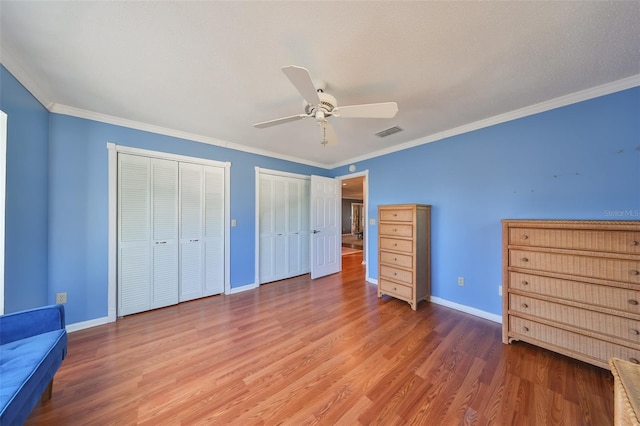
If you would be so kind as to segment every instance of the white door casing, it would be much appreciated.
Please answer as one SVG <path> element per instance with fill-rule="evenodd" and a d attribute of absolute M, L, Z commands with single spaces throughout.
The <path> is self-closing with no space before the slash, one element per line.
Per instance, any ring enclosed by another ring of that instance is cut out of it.
<path fill-rule="evenodd" d="M 341 271 L 342 262 L 341 249 L 341 189 L 340 180 L 312 175 L 311 180 L 311 228 L 312 232 L 311 239 L 311 278 L 313 279 L 339 272 Z"/>

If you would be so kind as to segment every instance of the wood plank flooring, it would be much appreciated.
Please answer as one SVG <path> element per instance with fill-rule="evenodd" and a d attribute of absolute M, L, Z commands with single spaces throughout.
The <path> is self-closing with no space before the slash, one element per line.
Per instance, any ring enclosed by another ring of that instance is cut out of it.
<path fill-rule="evenodd" d="M 225 296 L 216 296 L 120 319 L 116 322 L 69 334 L 68 354 L 55 378 L 52 399 L 35 407 L 26 425 L 242 425 L 303 424 L 338 425 L 546 425 L 608 425 L 613 423 L 613 380 L 610 372 L 524 343 L 502 345 L 500 325 L 432 303 L 421 302 L 414 313 L 408 304 L 388 297 L 378 298 L 375 285 L 365 283 L 361 254 L 343 256 L 343 273 L 311 281 L 308 275 L 265 285 L 256 290 Z"/>

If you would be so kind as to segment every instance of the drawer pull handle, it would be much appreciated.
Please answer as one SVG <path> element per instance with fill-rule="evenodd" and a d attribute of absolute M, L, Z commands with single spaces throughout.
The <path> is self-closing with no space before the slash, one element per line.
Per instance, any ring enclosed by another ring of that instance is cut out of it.
<path fill-rule="evenodd" d="M 523 236 L 522 234 L 522 239 L 526 240 L 530 237 L 528 235 L 524 234 Z"/>
<path fill-rule="evenodd" d="M 632 242 L 632 246 L 636 246 L 639 245 L 639 242 L 635 240 Z"/>
<path fill-rule="evenodd" d="M 394 243 L 393 246 L 395 247 L 399 244 L 396 243 Z"/>
<path fill-rule="evenodd" d="M 640 364 L 640 361 L 637 359 L 632 357 L 628 359 L 630 360 L 629 361 L 632 363 L 636 364 Z"/>
<path fill-rule="evenodd" d="M 634 335 L 640 335 L 640 331 L 635 329 L 631 329 L 630 332 Z"/>
<path fill-rule="evenodd" d="M 397 213 L 394 213 L 393 216 L 396 217 L 397 217 Z"/>
<path fill-rule="evenodd" d="M 528 308 L 528 304 L 524 303 L 522 305 L 523 308 Z"/>
<path fill-rule="evenodd" d="M 523 262 L 527 262 L 530 260 L 528 258 L 524 257 L 521 259 Z"/>
<path fill-rule="evenodd" d="M 638 301 L 633 299 L 629 299 L 628 302 L 629 304 L 634 305 L 638 305 L 639 303 Z"/>
<path fill-rule="evenodd" d="M 397 232 L 398 231 L 396 227 L 395 229 L 394 227 L 393 232 Z"/>
<path fill-rule="evenodd" d="M 640 275 L 640 271 L 636 270 L 630 270 L 630 274 L 633 275 L 638 276 L 636 275 Z"/>
<path fill-rule="evenodd" d="M 397 272 L 394 272 L 394 276 L 397 276 Z"/>
<path fill-rule="evenodd" d="M 394 262 L 395 261 L 399 260 L 396 258 L 398 257 L 394 258 Z"/>
<path fill-rule="evenodd" d="M 524 280 L 523 279 L 522 284 L 526 286 L 529 285 L 528 281 Z"/>
<path fill-rule="evenodd" d="M 522 327 L 524 332 L 528 332 L 529 330 L 530 329 L 526 326 L 524 326 Z"/>

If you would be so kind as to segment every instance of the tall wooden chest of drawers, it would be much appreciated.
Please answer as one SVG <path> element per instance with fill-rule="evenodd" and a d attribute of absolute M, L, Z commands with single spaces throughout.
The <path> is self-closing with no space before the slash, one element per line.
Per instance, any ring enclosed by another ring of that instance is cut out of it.
<path fill-rule="evenodd" d="M 418 204 L 405 204 L 401 205 L 378 205 L 379 237 L 378 244 L 379 252 L 378 298 L 385 294 L 408 302 L 415 311 L 419 301 L 428 299 L 430 291 L 430 206 Z"/>
<path fill-rule="evenodd" d="M 640 221 L 569 221 L 537 220 L 503 220 L 503 340 L 505 344 L 520 340 L 608 369 L 608 359 L 619 358 L 636 363 L 640 362 Z"/>

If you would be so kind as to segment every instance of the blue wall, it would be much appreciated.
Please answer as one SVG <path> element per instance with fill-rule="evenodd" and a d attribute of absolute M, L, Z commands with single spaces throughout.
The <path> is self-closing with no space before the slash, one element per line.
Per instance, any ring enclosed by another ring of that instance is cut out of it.
<path fill-rule="evenodd" d="M 231 228 L 230 243 L 230 283 L 232 288 L 254 283 L 255 195 L 255 166 L 295 173 L 327 175 L 328 170 L 176 138 L 58 114 L 50 114 L 49 248 L 49 301 L 55 300 L 55 292 L 68 292 L 67 317 L 69 324 L 107 316 L 108 264 L 108 157 L 107 142 L 132 147 L 203 158 L 231 162 L 230 175 L 230 214 L 237 222 L 237 227 Z"/>
<path fill-rule="evenodd" d="M 49 113 L 4 67 L 0 66 L 0 109 L 7 114 L 6 204 L 5 245 L 5 313 L 7 313 L 46 304 L 48 283 L 47 278 L 47 258 L 48 158 L 48 137 Z"/>
<path fill-rule="evenodd" d="M 501 282 L 501 218 L 615 219 L 640 220 L 640 88 L 635 88 L 358 163 L 358 170 L 369 170 L 369 218 L 377 218 L 377 204 L 422 202 L 432 205 L 432 294 L 437 297 L 499 315 L 502 302 L 496 291 Z M 236 287 L 254 283 L 255 166 L 297 173 L 341 176 L 349 173 L 346 166 L 331 171 L 247 153 L 58 114 L 50 114 L 1 66 L 0 108 L 8 114 L 5 310 L 9 312 L 54 302 L 55 292 L 68 291 L 67 319 L 70 324 L 103 317 L 107 315 L 108 161 L 107 142 L 147 149 L 231 162 L 231 215 L 239 225 L 231 230 L 231 286 Z M 377 279 L 377 226 L 369 226 L 370 276 Z M 465 277 L 465 287 L 457 287 L 457 276 Z"/>
<path fill-rule="evenodd" d="M 495 314 L 501 315 L 501 298 L 498 294 L 498 287 L 501 283 L 501 218 L 563 219 L 640 220 L 640 87 L 628 90 L 494 126 L 388 155 L 357 163 L 357 170 L 369 169 L 369 218 L 377 218 L 377 205 L 395 203 L 423 203 L 432 205 L 432 295 L 440 298 Z M 371 265 L 377 265 L 377 226 L 369 226 L 369 260 Z M 348 174 L 346 166 L 333 170 L 335 176 Z M 457 287 L 457 276 L 465 277 L 465 287 Z M 377 279 L 377 268 L 371 267 L 371 278 Z"/>

